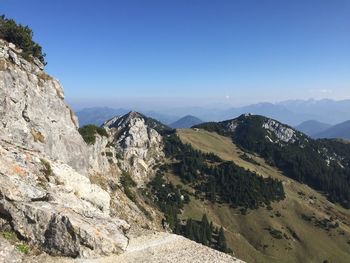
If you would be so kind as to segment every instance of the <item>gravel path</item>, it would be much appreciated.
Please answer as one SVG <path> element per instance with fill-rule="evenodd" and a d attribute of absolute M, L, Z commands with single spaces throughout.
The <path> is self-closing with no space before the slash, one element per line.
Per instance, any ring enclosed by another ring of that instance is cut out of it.
<path fill-rule="evenodd" d="M 65 259 L 51 258 L 51 261 L 47 258 L 35 258 L 35 261 L 28 261 L 31 262 L 43 262 L 48 263 L 52 262 L 65 263 L 127 263 L 199 263 L 211 262 L 209 263 L 243 262 L 231 256 L 209 248 L 178 235 L 158 232 L 131 238 L 128 246 L 126 252 L 120 255 L 96 259 L 78 259 L 74 260 L 70 259 Z"/>

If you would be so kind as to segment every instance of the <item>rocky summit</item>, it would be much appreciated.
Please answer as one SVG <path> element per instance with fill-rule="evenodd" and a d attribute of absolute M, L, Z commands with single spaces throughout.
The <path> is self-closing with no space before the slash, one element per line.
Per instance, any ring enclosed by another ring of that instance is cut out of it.
<path fill-rule="evenodd" d="M 154 170 L 152 168 L 164 159 L 162 137 L 155 129 L 148 125 L 146 117 L 139 113 L 135 112 L 131 112 L 123 116 L 115 117 L 104 123 L 104 127 L 108 129 L 112 137 L 112 143 L 115 148 L 117 154 L 124 160 L 121 164 L 122 169 L 130 173 L 134 181 L 140 186 L 141 186 L 148 182 L 154 174 Z"/>
<path fill-rule="evenodd" d="M 37 58 L 25 59 L 21 50 L 11 43 L 1 40 L 0 45 L 0 231 L 0 262 L 72 262 L 77 258 L 88 258 L 98 262 L 112 262 L 116 260 L 123 262 L 134 262 L 136 256 L 139 262 L 161 261 L 161 258 L 169 256 L 173 262 L 192 262 L 196 253 L 204 259 L 208 256 L 212 262 L 235 262 L 236 258 L 169 233 L 162 233 L 162 213 L 144 199 L 139 199 L 136 189 L 145 189 L 156 173 L 157 167 L 164 160 L 163 139 L 160 131 L 168 128 L 136 112 L 108 120 L 98 131 L 104 131 L 94 135 L 92 142 L 85 142 L 78 130 L 78 124 L 76 116 L 64 101 L 63 89 L 58 81 L 43 71 L 44 66 Z M 152 260 L 151 255 L 160 255 Z M 189 244 L 183 252 L 185 242 Z"/>

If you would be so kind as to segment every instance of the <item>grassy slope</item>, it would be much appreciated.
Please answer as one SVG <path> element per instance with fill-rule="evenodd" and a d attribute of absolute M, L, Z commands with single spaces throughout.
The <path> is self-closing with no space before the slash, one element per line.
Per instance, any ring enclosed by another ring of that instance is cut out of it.
<path fill-rule="evenodd" d="M 213 204 L 193 199 L 190 204 L 186 206 L 183 214 L 184 218 L 189 217 L 200 218 L 204 212 L 217 224 L 225 227 L 228 242 L 235 252 L 236 256 L 250 262 L 322 262 L 326 259 L 330 262 L 350 262 L 350 244 L 346 243 L 350 240 L 350 211 L 344 209 L 327 201 L 325 197 L 308 187 L 286 177 L 278 170 L 266 164 L 264 160 L 255 155 L 248 155 L 261 165 L 256 165 L 243 160 L 239 157 L 243 152 L 232 143 L 232 139 L 202 130 L 182 129 L 177 131 L 183 142 L 192 144 L 194 148 L 207 152 L 212 152 L 226 160 L 232 160 L 238 165 L 256 172 L 263 176 L 272 176 L 283 181 L 287 199 L 281 202 L 272 204 L 272 210 L 261 208 L 250 212 L 246 215 L 241 215 L 236 211 L 224 205 Z M 314 215 L 320 219 L 334 217 L 339 223 L 340 227 L 328 231 L 302 219 L 301 214 Z M 266 228 L 269 227 L 279 230 L 286 236 L 281 239 L 274 239 Z M 300 239 L 300 242 L 294 238 L 288 228 L 292 229 Z M 167 175 L 174 182 L 181 183 L 172 176 Z M 282 216 L 275 216 L 279 212 Z M 310 196 L 315 197 L 310 200 Z"/>

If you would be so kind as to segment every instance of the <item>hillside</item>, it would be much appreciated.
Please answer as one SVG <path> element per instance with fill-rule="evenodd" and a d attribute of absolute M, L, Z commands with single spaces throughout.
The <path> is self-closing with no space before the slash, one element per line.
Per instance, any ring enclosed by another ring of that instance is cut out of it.
<path fill-rule="evenodd" d="M 324 123 L 314 120 L 310 120 L 303 122 L 294 128 L 306 134 L 311 137 L 312 137 L 316 134 L 320 133 L 326 130 L 332 126 L 332 125 Z"/>
<path fill-rule="evenodd" d="M 314 137 L 319 138 L 332 138 L 345 139 L 350 140 L 350 121 L 346 121 L 328 128 L 328 129 L 322 131 L 314 134 Z"/>
<path fill-rule="evenodd" d="M 274 167 L 267 164 L 265 160 L 257 155 L 243 151 L 232 142 L 231 138 L 199 129 L 185 129 L 177 131 L 183 143 L 189 143 L 198 150 L 214 153 L 223 159 L 233 161 L 240 166 L 255 172 L 265 177 L 271 177 L 282 180 L 286 196 L 285 200 L 273 203 L 268 207 L 251 210 L 245 215 L 225 205 L 215 204 L 207 201 L 203 202 L 194 199 L 184 208 L 183 217 L 200 217 L 203 212 L 207 213 L 209 219 L 213 220 L 215 224 L 224 226 L 226 231 L 229 245 L 233 247 L 237 256 L 248 262 L 321 262 L 325 260 L 332 262 L 348 262 L 350 259 L 349 246 L 348 242 L 350 238 L 350 212 L 328 201 L 324 196 L 307 186 L 299 183 L 287 177 Z M 339 226 L 335 228 L 329 226 L 338 222 Z M 176 182 L 176 177 L 169 175 L 170 179 Z"/>
<path fill-rule="evenodd" d="M 203 121 L 196 117 L 191 115 L 187 115 L 170 124 L 169 126 L 173 128 L 189 128 L 195 125 L 197 125 L 201 123 L 203 123 Z"/>
<path fill-rule="evenodd" d="M 206 123 L 196 126 L 210 131 L 214 131 L 222 135 L 231 137 L 234 142 L 241 148 L 247 151 L 256 153 L 262 156 L 270 164 L 279 168 L 287 176 L 293 179 L 304 183 L 317 190 L 322 191 L 326 194 L 329 200 L 340 203 L 345 207 L 350 207 L 350 185 L 349 181 L 350 173 L 350 146 L 334 140 L 314 140 L 302 133 L 295 130 L 289 126 L 265 117 L 257 115 L 246 114 L 234 119 L 216 123 Z"/>

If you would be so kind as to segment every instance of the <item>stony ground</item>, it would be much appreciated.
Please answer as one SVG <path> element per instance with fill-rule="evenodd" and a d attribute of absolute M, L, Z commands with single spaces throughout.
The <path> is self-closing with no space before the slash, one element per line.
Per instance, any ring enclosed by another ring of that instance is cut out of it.
<path fill-rule="evenodd" d="M 119 255 L 96 259 L 72 259 L 54 258 L 43 255 L 24 260 L 24 262 L 31 263 L 38 263 L 42 262 L 49 263 L 98 263 L 112 263 L 116 262 L 121 263 L 146 263 L 150 262 L 155 263 L 175 263 L 186 262 L 201 263 L 208 262 L 212 263 L 219 262 L 243 262 L 231 256 L 209 248 L 199 244 L 180 236 L 167 233 L 152 232 L 145 235 L 132 237 L 125 253 Z"/>

